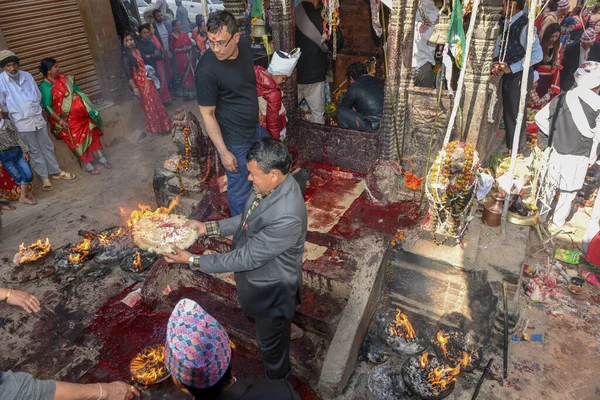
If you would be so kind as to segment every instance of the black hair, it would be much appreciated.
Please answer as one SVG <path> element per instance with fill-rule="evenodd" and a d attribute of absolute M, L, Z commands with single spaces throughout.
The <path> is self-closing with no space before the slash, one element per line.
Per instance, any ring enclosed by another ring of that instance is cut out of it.
<path fill-rule="evenodd" d="M 156 16 L 158 13 L 162 13 L 163 12 L 159 9 L 154 9 L 152 12 L 153 18 L 156 18 Z"/>
<path fill-rule="evenodd" d="M 547 26 L 544 32 L 543 36 L 541 40 L 541 45 L 544 46 L 550 39 L 553 34 L 557 32 L 561 32 L 561 28 L 560 24 L 556 23 L 552 23 Z"/>
<path fill-rule="evenodd" d="M 198 14 L 196 15 L 195 20 L 197 26 L 200 26 L 205 19 L 203 15 L 204 14 Z"/>
<path fill-rule="evenodd" d="M 210 14 L 208 19 L 207 26 L 207 31 L 211 33 L 218 33 L 225 27 L 227 28 L 227 32 L 229 32 L 232 36 L 239 31 L 239 27 L 234 15 L 227 11 L 221 10 L 220 11 L 216 11 Z"/>
<path fill-rule="evenodd" d="M 571 11 L 571 16 L 575 16 L 581 14 L 582 10 L 582 7 L 580 6 L 575 6 Z"/>
<path fill-rule="evenodd" d="M 556 0 L 548 0 L 546 7 L 547 10 L 553 12 L 557 11 L 558 9 L 558 1 Z M 524 9 L 524 6 L 523 7 Z"/>
<path fill-rule="evenodd" d="M 523 10 L 525 6 L 525 0 L 516 0 L 515 3 L 516 9 L 519 10 Z M 549 0 L 550 2 L 553 0 Z"/>
<path fill-rule="evenodd" d="M 279 140 L 268 137 L 260 140 L 252 145 L 246 157 L 246 162 L 256 161 L 260 170 L 266 174 L 276 169 L 285 175 L 289 172 L 292 163 L 290 155 L 285 144 Z"/>
<path fill-rule="evenodd" d="M 45 77 L 47 76 L 49 71 L 57 62 L 57 60 L 53 58 L 48 57 L 41 60 L 39 68 L 38 68 L 41 74 Z"/>
<path fill-rule="evenodd" d="M 201 389 L 186 385 L 182 384 L 190 393 L 194 398 L 194 399 L 209 400 L 217 398 L 227 387 L 233 379 L 232 371 L 232 367 L 231 362 L 228 368 L 225 373 L 218 382 L 213 385 L 212 387 L 208 388 Z"/>
<path fill-rule="evenodd" d="M 181 22 L 180 21 L 175 19 L 175 20 L 172 21 L 172 25 L 173 29 L 174 29 L 177 22 Z"/>
<path fill-rule="evenodd" d="M 141 35 L 142 31 L 145 29 L 151 31 L 150 25 L 149 23 L 145 23 L 145 24 L 140 25 L 138 29 L 139 34 Z"/>
<path fill-rule="evenodd" d="M 122 39 L 123 53 L 123 57 L 127 59 L 127 60 L 133 68 L 137 71 L 138 71 L 137 59 L 133 52 L 124 45 L 125 38 L 129 36 L 131 36 L 134 40 L 135 42 L 136 38 L 136 37 L 134 33 L 129 31 L 123 34 Z"/>
<path fill-rule="evenodd" d="M 346 73 L 348 80 L 352 79 L 355 80 L 360 76 L 369 74 L 368 73 L 368 69 L 364 64 L 360 62 L 354 62 L 348 66 Z"/>
<path fill-rule="evenodd" d="M 599 10 L 600 12 L 600 3 L 596 3 L 598 4 L 595 4 L 592 10 L 593 15 L 594 14 L 598 13 Z"/>

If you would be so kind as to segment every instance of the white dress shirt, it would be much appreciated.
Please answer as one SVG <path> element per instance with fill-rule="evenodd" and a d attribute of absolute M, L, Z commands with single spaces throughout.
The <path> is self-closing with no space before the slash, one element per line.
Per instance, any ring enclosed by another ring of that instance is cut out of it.
<path fill-rule="evenodd" d="M 19 132 L 23 132 L 34 131 L 45 126 L 46 122 L 42 115 L 41 94 L 37 85 L 32 75 L 24 71 L 19 71 L 19 76 L 14 79 L 9 77 L 6 72 L 0 73 L 0 107 L 4 110 L 8 112 L 11 120 Z"/>
<path fill-rule="evenodd" d="M 535 39 L 533 44 L 531 58 L 531 67 L 543 60 L 543 54 L 536 28 L 534 28 Z M 520 43 L 525 50 L 527 46 L 528 25 L 525 25 L 520 34 Z M 523 59 L 522 59 L 509 66 L 512 72 L 515 73 L 523 70 Z M 494 53 L 494 58 L 500 56 L 502 33 L 502 31 L 496 41 Z M 513 15 L 508 24 L 511 25 L 524 14 L 524 11 L 520 11 L 514 15 Z"/>

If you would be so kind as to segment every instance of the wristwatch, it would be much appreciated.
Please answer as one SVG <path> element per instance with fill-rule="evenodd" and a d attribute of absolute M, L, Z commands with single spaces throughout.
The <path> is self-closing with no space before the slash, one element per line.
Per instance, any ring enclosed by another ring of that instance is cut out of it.
<path fill-rule="evenodd" d="M 193 255 L 191 256 L 190 257 L 188 263 L 189 267 L 193 269 L 194 267 L 194 258 L 195 256 Z"/>

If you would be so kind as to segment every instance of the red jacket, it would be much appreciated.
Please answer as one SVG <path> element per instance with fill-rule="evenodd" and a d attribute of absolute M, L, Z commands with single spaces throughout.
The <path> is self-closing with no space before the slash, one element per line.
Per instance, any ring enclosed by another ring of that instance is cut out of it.
<path fill-rule="evenodd" d="M 255 71 L 257 90 L 259 98 L 261 97 L 267 102 L 266 115 L 261 116 L 261 124 L 269 133 L 273 138 L 280 139 L 280 132 L 286 127 L 287 121 L 285 110 L 282 106 L 282 93 L 281 89 L 272 78 L 268 76 L 264 73 L 265 69 L 260 66 L 254 66 Z"/>

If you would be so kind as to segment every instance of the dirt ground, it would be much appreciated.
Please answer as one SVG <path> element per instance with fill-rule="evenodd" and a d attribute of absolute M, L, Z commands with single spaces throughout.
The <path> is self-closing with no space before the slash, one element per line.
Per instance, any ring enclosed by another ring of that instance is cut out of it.
<path fill-rule="evenodd" d="M 83 338 L 71 332 L 78 332 L 89 323 L 94 312 L 110 298 L 135 282 L 117 266 L 106 271 L 89 271 L 85 268 L 75 274 L 62 276 L 55 275 L 45 279 L 36 279 L 35 272 L 50 262 L 23 268 L 15 268 L 12 261 L 20 243 L 30 244 L 41 238 L 48 237 L 54 249 L 80 241 L 78 230 L 98 230 L 124 224 L 119 209 L 133 210 L 140 201 L 155 207 L 152 179 L 155 167 L 175 150 L 169 136 L 148 135 L 140 139 L 139 132 L 127 132 L 124 139 L 104 149 L 113 166 L 110 171 L 100 167 L 101 175 L 92 176 L 79 169 L 78 164 L 63 166 L 64 170 L 78 174 L 74 181 L 53 181 L 54 191 L 43 192 L 39 184 L 35 185 L 38 204 L 34 206 L 12 203 L 18 208 L 14 211 L 5 211 L 2 216 L 3 230 L 0 239 L 0 286 L 17 288 L 32 293 L 42 301 L 42 311 L 37 315 L 29 315 L 19 308 L 0 304 L 0 339 L 3 349 L 0 359 L 0 370 L 10 369 L 29 372 L 42 378 L 77 379 L 85 370 L 97 349 L 93 345 L 81 346 Z"/>

